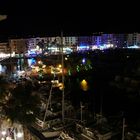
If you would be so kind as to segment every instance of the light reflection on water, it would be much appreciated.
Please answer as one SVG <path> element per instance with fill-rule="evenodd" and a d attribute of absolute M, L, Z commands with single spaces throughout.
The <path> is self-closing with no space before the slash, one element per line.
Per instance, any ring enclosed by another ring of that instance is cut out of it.
<path fill-rule="evenodd" d="M 81 88 L 83 91 L 87 91 L 88 89 L 88 83 L 84 78 L 80 83 Z"/>

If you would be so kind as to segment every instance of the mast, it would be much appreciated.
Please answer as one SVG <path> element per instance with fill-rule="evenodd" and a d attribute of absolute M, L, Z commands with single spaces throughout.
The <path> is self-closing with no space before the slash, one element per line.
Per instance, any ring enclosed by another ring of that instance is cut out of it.
<path fill-rule="evenodd" d="M 51 103 L 52 93 L 53 85 L 51 85 L 51 87 L 48 100 L 46 100 L 46 105 L 45 112 L 43 120 L 43 129 L 45 125 L 45 122 L 47 116 L 47 112 L 50 104 L 50 110 L 51 108 Z M 53 78 L 54 81 L 55 77 L 55 75 Z"/>
<path fill-rule="evenodd" d="M 123 121 L 122 134 L 122 140 L 124 140 L 125 136 L 124 137 L 125 129 L 125 118 L 123 116 Z"/>
<path fill-rule="evenodd" d="M 102 112 L 103 106 L 103 95 L 101 95 L 100 100 L 100 112 L 98 117 L 100 118 L 97 118 L 97 122 L 100 124 L 102 124 L 103 114 L 102 116 L 103 112 L 102 114 L 103 110 Z"/>
<path fill-rule="evenodd" d="M 61 58 L 62 72 L 62 120 L 64 124 L 64 114 L 65 110 L 64 105 L 64 60 L 63 56 L 64 58 L 63 53 L 63 32 L 61 32 Z M 52 84 L 51 87 L 48 102 L 47 100 L 45 114 L 43 119 L 43 123 L 45 124 L 46 116 L 47 118 L 47 113 L 49 105 L 49 103 L 51 108 L 51 102 L 52 88 Z M 44 124 L 43 126 L 44 128 Z"/>
<path fill-rule="evenodd" d="M 102 118 L 102 114 L 103 104 L 103 95 L 101 95 L 101 99 L 100 108 L 100 114 Z"/>
<path fill-rule="evenodd" d="M 83 110 L 84 106 L 83 106 L 82 102 L 80 102 L 80 106 L 81 118 L 81 124 L 83 120 Z"/>
<path fill-rule="evenodd" d="M 64 114 L 65 112 L 64 103 L 65 105 L 64 100 L 64 62 L 63 49 L 63 33 L 61 30 L 61 52 L 62 60 L 61 58 L 62 68 L 62 120 L 64 124 Z"/>
<path fill-rule="evenodd" d="M 51 103 L 51 98 L 52 90 L 52 86 L 51 84 L 50 95 L 49 93 L 49 98 L 46 103 L 46 107 L 45 114 L 43 120 L 43 129 L 45 125 L 44 126 L 47 115 L 48 108 L 50 103 Z"/>

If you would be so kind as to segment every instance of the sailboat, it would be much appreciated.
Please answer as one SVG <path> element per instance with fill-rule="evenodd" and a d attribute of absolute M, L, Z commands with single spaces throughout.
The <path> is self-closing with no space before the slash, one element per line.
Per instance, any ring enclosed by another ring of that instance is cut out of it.
<path fill-rule="evenodd" d="M 112 127 L 109 126 L 106 119 L 102 114 L 102 107 L 103 101 L 103 97 L 101 97 L 100 113 L 98 114 L 96 114 L 95 119 L 95 123 L 90 123 L 90 125 L 86 124 L 83 125 L 82 120 L 82 109 L 83 105 L 81 103 L 81 123 L 76 123 L 76 131 L 80 134 L 83 139 L 94 140 L 92 139 L 97 140 L 108 140 L 112 138 L 114 136 L 118 134 L 118 132 L 114 132 Z"/>
<path fill-rule="evenodd" d="M 64 98 L 64 64 L 63 47 L 63 34 L 61 31 L 61 49 L 60 51 L 62 67 L 62 89 L 61 87 L 62 95 L 62 110 L 61 114 L 62 118 L 61 118 L 56 115 L 55 117 L 55 113 L 54 113 L 50 110 L 48 109 L 50 105 L 51 107 L 51 101 L 52 95 L 53 83 L 50 90 L 49 97 L 46 104 L 45 112 L 43 120 L 40 120 L 39 118 L 35 119 L 38 121 L 36 122 L 40 127 L 40 132 L 47 138 L 51 138 L 49 137 L 54 138 L 60 136 L 61 133 L 61 135 L 64 133 L 62 133 L 65 126 L 64 127 L 65 123 L 64 120 L 65 116 L 64 115 L 65 110 L 64 103 L 65 105 Z M 48 118 L 49 116 L 49 120 L 45 120 Z M 51 118 L 50 120 L 51 116 L 53 116 L 52 119 Z"/>

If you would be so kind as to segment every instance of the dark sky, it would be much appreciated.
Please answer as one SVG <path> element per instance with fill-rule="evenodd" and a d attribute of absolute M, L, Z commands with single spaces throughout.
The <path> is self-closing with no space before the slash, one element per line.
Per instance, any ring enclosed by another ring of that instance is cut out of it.
<path fill-rule="evenodd" d="M 51 36 L 60 35 L 61 30 L 63 30 L 64 34 L 69 35 L 90 35 L 95 32 L 117 33 L 134 32 L 139 32 L 139 21 L 136 16 L 137 10 L 133 11 L 133 9 L 129 10 L 130 7 L 123 5 L 120 3 L 115 3 L 113 0 L 113 3 L 107 3 L 105 4 L 100 1 L 96 1 L 80 0 L 76 2 L 76 0 L 62 0 L 34 0 L 17 0 L 19 1 L 13 0 L 1 0 L 0 7 L 0 12 L 3 14 L 7 14 L 8 16 L 7 20 L 0 22 L 0 37 L 10 37 L 15 36 L 19 37 L 34 36 Z"/>

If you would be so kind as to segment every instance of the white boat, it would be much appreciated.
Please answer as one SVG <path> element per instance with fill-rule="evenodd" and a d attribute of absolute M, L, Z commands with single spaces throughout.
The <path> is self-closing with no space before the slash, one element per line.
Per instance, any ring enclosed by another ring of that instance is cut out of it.
<path fill-rule="evenodd" d="M 94 140 L 107 140 L 111 139 L 112 136 L 116 134 L 111 131 L 109 131 L 109 130 L 103 133 L 101 133 L 96 129 L 91 128 L 82 126 L 83 125 L 77 124 L 77 131 L 79 131 L 80 132 L 82 137 L 86 139 L 91 140 L 91 139 Z"/>
<path fill-rule="evenodd" d="M 48 130 L 44 132 L 41 133 L 47 138 L 50 138 L 59 137 L 62 131 L 61 130 L 57 131 L 53 130 Z"/>

